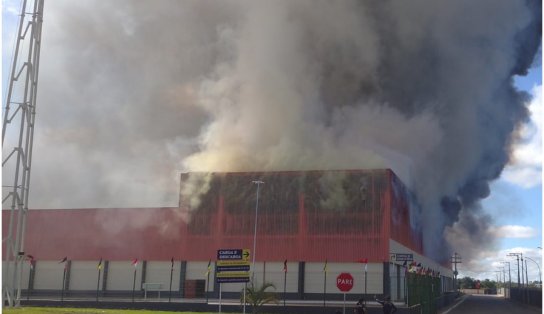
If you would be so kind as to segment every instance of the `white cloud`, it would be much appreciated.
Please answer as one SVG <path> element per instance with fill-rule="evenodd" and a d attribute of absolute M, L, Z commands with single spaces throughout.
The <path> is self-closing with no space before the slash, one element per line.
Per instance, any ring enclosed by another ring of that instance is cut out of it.
<path fill-rule="evenodd" d="M 482 251 L 478 258 L 468 261 L 463 260 L 463 263 L 458 265 L 459 271 L 459 279 L 466 276 L 482 280 L 484 279 L 497 280 L 497 275 L 501 276 L 501 282 L 503 274 L 508 282 L 509 271 L 510 266 L 510 274 L 512 282 L 517 282 L 517 272 L 518 262 L 515 256 L 508 256 L 509 253 L 522 253 L 524 258 L 523 267 L 525 267 L 525 261 L 527 261 L 527 273 L 529 281 L 535 281 L 539 279 L 540 273 L 539 268 L 536 264 L 541 265 L 542 261 L 541 250 L 536 248 L 518 247 L 514 247 L 496 251 Z M 520 261 L 520 272 L 522 266 Z"/>
<path fill-rule="evenodd" d="M 530 238 L 534 237 L 538 235 L 538 231 L 533 228 L 528 226 L 512 225 L 506 225 L 502 226 L 495 227 L 491 230 L 497 237 L 504 238 Z"/>
<path fill-rule="evenodd" d="M 520 138 L 514 145 L 514 150 L 512 156 L 512 161 L 506 167 L 503 173 L 502 177 L 508 181 L 526 188 L 534 187 L 542 182 L 542 161 L 543 157 L 542 152 L 542 127 L 543 121 L 542 100 L 542 85 L 533 87 L 532 93 L 534 98 L 528 106 L 531 116 L 531 121 L 522 127 L 520 131 Z"/>

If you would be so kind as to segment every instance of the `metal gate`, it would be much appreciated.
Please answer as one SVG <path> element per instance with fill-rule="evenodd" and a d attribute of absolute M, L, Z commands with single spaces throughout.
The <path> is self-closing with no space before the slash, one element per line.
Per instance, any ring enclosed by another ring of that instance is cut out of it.
<path fill-rule="evenodd" d="M 440 285 L 440 278 L 427 275 L 422 275 L 414 273 L 408 273 L 407 276 L 408 300 L 408 306 L 421 305 L 421 314 L 437 314 L 437 306 L 436 301 L 440 296 L 441 292 Z"/>

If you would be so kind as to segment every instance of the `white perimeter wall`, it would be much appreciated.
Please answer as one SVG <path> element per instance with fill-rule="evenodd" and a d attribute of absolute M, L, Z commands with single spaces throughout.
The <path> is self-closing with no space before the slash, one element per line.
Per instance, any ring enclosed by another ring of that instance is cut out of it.
<path fill-rule="evenodd" d="M 364 290 L 364 264 L 358 263 L 334 263 L 329 262 L 328 267 L 326 287 L 327 293 L 341 293 L 336 286 L 336 277 L 343 272 L 351 273 L 354 278 L 354 287 L 348 294 L 362 294 Z M 98 272 L 97 261 L 72 261 L 69 286 L 70 290 L 91 291 L 96 290 Z M 37 261 L 34 283 L 34 290 L 60 290 L 64 266 L 56 261 Z M 134 268 L 130 261 L 110 261 L 107 282 L 107 291 L 132 291 Z M 283 293 L 284 281 L 283 262 L 258 262 L 255 266 L 255 281 L 259 285 L 266 281 L 274 284 L 278 293 Z M 163 291 L 169 289 L 171 261 L 147 261 L 146 272 L 146 283 L 161 283 Z M 305 263 L 305 280 L 304 285 L 305 293 L 323 293 L 324 277 L 323 269 L 324 263 Z M 367 281 L 367 294 L 381 294 L 383 290 L 383 266 L 380 262 L 373 264 L 368 264 Z M 207 280 L 206 274 L 208 261 L 186 262 L 186 280 Z M 285 280 L 287 293 L 298 293 L 299 262 L 287 262 L 288 271 Z M 175 260 L 172 281 L 172 291 L 179 291 L 180 268 L 181 263 Z M 239 283 L 222 284 L 222 292 L 241 292 L 245 284 Z M 25 263 L 23 269 L 22 289 L 26 289 L 28 285 L 29 264 Z M 140 261 L 136 270 L 136 290 L 141 289 L 142 262 Z M 214 291 L 214 281 L 215 263 L 212 261 L 208 291 Z M 102 290 L 102 281 L 104 269 L 102 269 L 100 286 Z"/>
<path fill-rule="evenodd" d="M 363 294 L 365 287 L 365 277 L 364 264 L 360 263 L 331 263 L 329 262 L 327 266 L 326 283 L 326 293 L 343 293 L 336 287 L 336 279 L 339 274 L 345 272 L 351 274 L 354 279 L 353 289 L 346 294 Z M 323 271 L 324 266 L 324 262 L 320 263 L 306 263 L 305 289 L 305 293 L 324 293 L 325 275 Z M 367 270 L 367 294 L 381 294 L 383 290 L 383 264 L 377 264 L 369 263 Z"/>

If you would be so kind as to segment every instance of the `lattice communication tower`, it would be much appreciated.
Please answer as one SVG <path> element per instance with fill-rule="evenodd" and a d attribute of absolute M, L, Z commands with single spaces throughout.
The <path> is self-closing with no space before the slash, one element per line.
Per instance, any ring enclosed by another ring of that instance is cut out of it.
<path fill-rule="evenodd" d="M 21 12 L 11 68 L 3 113 L 2 146 L 3 195 L 2 208 L 10 210 L 8 231 L 2 240 L 5 254 L 4 261 L 2 304 L 7 304 L 11 307 L 20 305 L 21 289 L 21 282 L 25 257 L 24 246 L 24 239 L 28 206 L 34 129 L 38 80 L 39 63 L 44 0 L 23 0 L 21 4 Z"/>

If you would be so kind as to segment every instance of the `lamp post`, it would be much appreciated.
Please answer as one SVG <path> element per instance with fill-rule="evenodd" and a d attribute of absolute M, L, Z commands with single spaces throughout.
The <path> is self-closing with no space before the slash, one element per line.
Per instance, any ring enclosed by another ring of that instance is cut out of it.
<path fill-rule="evenodd" d="M 257 185 L 256 198 L 255 216 L 254 227 L 253 249 L 253 253 L 252 266 L 251 265 L 252 271 L 252 277 L 251 281 L 255 284 L 254 280 L 255 274 L 255 270 L 256 250 L 256 241 L 257 231 L 258 213 L 259 199 L 260 185 L 265 183 L 263 181 L 255 180 L 256 181 L 252 181 L 252 183 Z"/>
<path fill-rule="evenodd" d="M 541 272 L 539 264 L 531 258 L 530 258 L 526 256 L 525 258 L 530 260 L 536 264 L 538 268 L 539 274 L 539 281 L 540 285 L 542 283 Z"/>

